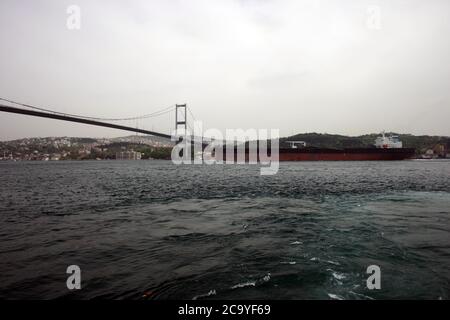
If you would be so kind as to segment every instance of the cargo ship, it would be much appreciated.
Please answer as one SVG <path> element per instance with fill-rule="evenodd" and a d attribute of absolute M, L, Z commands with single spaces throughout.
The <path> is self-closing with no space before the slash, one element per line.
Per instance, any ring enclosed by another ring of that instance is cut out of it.
<path fill-rule="evenodd" d="M 397 136 L 386 136 L 383 132 L 382 135 L 375 140 L 375 145 L 371 148 L 355 148 L 333 149 L 307 147 L 305 142 L 301 141 L 286 141 L 291 144 L 291 148 L 280 148 L 279 153 L 279 160 L 282 161 L 361 161 L 396 160 L 402 160 L 410 158 L 415 155 L 415 149 L 411 148 L 403 148 L 402 143 Z"/>
<path fill-rule="evenodd" d="M 376 139 L 373 147 L 361 148 L 345 148 L 341 149 L 321 148 L 307 146 L 307 143 L 303 141 L 285 141 L 291 145 L 290 148 L 279 148 L 279 161 L 378 161 L 401 160 L 412 158 L 415 154 L 415 149 L 411 148 L 403 148 L 402 143 L 397 136 L 388 136 L 383 133 Z M 245 162 L 255 158 L 259 151 L 252 152 L 247 148 L 245 150 Z M 226 149 L 224 147 L 223 157 L 225 161 L 227 158 Z M 237 161 L 237 146 L 234 153 L 234 161 Z M 270 157 L 270 147 L 268 151 Z M 259 162 L 259 155 L 257 157 Z"/>

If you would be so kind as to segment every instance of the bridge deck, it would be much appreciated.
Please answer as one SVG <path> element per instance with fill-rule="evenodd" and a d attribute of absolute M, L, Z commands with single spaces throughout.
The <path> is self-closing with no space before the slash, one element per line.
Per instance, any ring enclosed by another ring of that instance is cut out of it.
<path fill-rule="evenodd" d="M 43 112 L 12 107 L 0 104 L 0 111 L 5 112 L 33 116 L 53 119 L 86 124 L 90 125 L 106 127 L 116 129 L 146 134 L 160 137 L 164 138 L 171 139 L 171 135 L 161 133 L 142 129 L 136 128 L 115 124 L 98 121 L 62 115 Z"/>

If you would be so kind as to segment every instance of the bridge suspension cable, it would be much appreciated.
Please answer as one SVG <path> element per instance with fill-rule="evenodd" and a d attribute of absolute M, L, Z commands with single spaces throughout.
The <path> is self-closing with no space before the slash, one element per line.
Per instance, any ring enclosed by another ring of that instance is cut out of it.
<path fill-rule="evenodd" d="M 119 118 L 109 118 L 93 117 L 77 115 L 66 113 L 56 111 L 27 104 L 22 103 L 18 102 L 8 99 L 0 97 L 0 100 L 17 105 L 41 111 L 52 113 L 58 115 L 74 117 L 82 119 L 92 120 L 105 121 L 118 121 L 135 120 L 156 117 L 166 114 L 173 111 L 175 109 L 175 105 L 172 105 L 163 109 L 156 111 L 152 113 L 139 116 Z"/>
<path fill-rule="evenodd" d="M 194 121 L 196 121 L 196 119 L 193 114 L 193 112 L 192 112 L 190 107 L 187 107 L 188 110 L 190 114 Z"/>
<path fill-rule="evenodd" d="M 193 114 L 193 113 L 190 108 L 191 107 L 186 106 L 187 109 L 190 115 L 193 120 L 194 123 L 196 120 L 196 119 Z M 191 134 L 195 133 L 194 132 L 194 128 L 191 125 L 189 121 L 188 122 L 186 118 L 187 124 L 187 125 L 189 128 L 190 131 L 191 129 Z"/>

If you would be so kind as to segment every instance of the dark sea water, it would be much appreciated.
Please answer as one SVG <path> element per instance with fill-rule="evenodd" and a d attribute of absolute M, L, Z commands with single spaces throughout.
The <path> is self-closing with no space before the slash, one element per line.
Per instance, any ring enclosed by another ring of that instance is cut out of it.
<path fill-rule="evenodd" d="M 258 165 L 193 165 L 177 166 L 165 161 L 98 161 L 94 162 L 40 162 L 0 163 L 0 298 L 143 299 L 410 299 L 450 299 L 450 161 L 355 162 L 310 162 L 282 163 L 276 176 L 260 176 Z M 69 291 L 66 286 L 66 267 L 73 264 L 81 266 L 82 290 Z M 369 290 L 366 286 L 368 265 L 378 265 L 381 269 L 381 290 Z"/>

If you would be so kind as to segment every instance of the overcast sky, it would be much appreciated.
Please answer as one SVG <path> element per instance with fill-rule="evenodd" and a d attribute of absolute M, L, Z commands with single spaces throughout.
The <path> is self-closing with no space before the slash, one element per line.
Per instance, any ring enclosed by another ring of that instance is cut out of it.
<path fill-rule="evenodd" d="M 150 113 L 177 103 L 187 103 L 196 116 L 208 128 L 279 128 L 282 135 L 304 132 L 317 132 L 356 135 L 384 130 L 417 134 L 450 135 L 450 1 L 397 0 L 283 1 L 266 0 L 104 1 L 44 1 L 0 0 L 0 96 L 11 99 L 64 112 L 101 117 L 121 117 Z M 123 136 L 126 132 L 25 116 L 0 113 L 0 140 L 38 136 L 87 136 L 100 137 Z M 173 115 L 137 123 L 145 128 L 168 133 L 173 126 Z M 68 6 L 74 4 L 81 8 L 81 30 L 71 30 L 67 28 Z"/>

